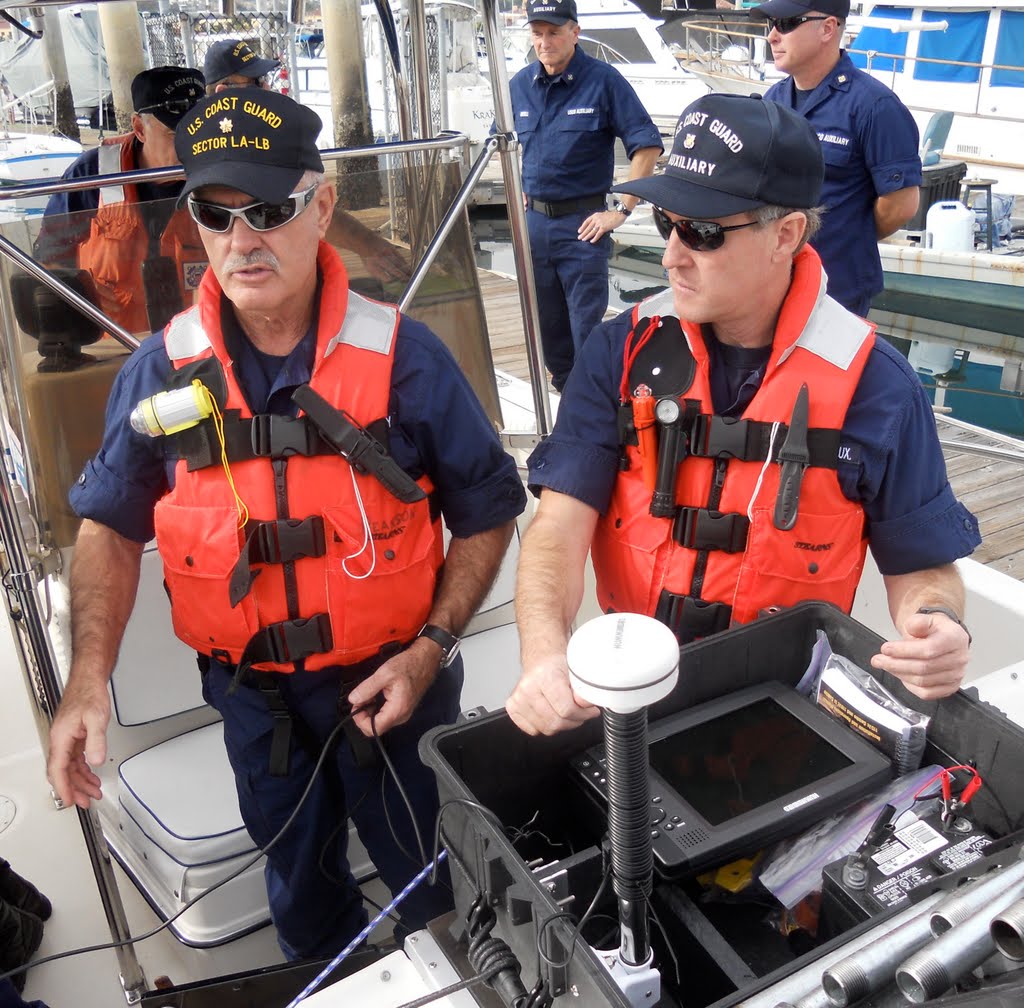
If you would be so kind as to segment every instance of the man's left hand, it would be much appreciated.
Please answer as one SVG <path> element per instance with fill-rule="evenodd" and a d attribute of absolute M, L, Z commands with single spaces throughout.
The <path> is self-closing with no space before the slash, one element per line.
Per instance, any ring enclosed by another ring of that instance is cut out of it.
<path fill-rule="evenodd" d="M 361 254 L 365 267 L 372 277 L 384 283 L 400 280 L 406 280 L 412 275 L 406 253 L 379 235 L 375 235 L 368 242 L 369 247 Z"/>
<path fill-rule="evenodd" d="M 901 679 L 909 691 L 926 700 L 941 699 L 959 690 L 967 667 L 969 638 L 965 629 L 942 613 L 916 613 L 907 618 L 903 640 L 885 642 L 871 661 L 872 668 L 887 671 Z"/>
<path fill-rule="evenodd" d="M 368 737 L 385 734 L 389 730 L 408 721 L 423 696 L 435 680 L 439 670 L 437 647 L 428 641 L 417 639 L 410 646 L 381 665 L 375 673 L 356 686 L 348 696 L 348 700 L 355 713 L 352 718 L 360 731 Z M 358 711 L 362 705 L 370 705 L 366 710 Z M 381 704 L 378 709 L 375 702 L 379 697 Z"/>
<path fill-rule="evenodd" d="M 578 230 L 578 236 L 580 240 L 596 244 L 605 234 L 609 233 L 625 221 L 627 215 L 614 210 L 607 210 L 594 213 L 581 224 Z"/>

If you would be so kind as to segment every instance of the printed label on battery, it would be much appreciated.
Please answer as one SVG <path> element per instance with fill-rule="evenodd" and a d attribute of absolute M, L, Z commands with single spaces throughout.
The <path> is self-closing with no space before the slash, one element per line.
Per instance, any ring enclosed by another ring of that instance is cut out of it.
<path fill-rule="evenodd" d="M 871 889 L 871 895 L 881 905 L 885 907 L 891 907 L 906 901 L 909 893 L 920 885 L 931 880 L 936 877 L 935 873 L 916 865 L 901 872 L 897 875 L 875 885 Z"/>
<path fill-rule="evenodd" d="M 881 873 L 889 876 L 926 855 L 947 845 L 949 840 L 921 819 L 893 833 L 892 841 L 883 846 L 873 857 Z"/>
<path fill-rule="evenodd" d="M 982 850 L 993 842 L 990 837 L 981 834 L 974 834 L 940 852 L 934 859 L 946 872 L 951 872 L 974 863 L 982 857 Z"/>

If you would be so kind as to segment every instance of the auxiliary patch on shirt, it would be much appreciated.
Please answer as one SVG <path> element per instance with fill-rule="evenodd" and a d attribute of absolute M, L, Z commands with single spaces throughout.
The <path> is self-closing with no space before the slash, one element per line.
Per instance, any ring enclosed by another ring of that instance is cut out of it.
<path fill-rule="evenodd" d="M 592 114 L 597 110 L 593 107 L 583 107 L 581 108 L 568 109 L 566 115 Z"/>

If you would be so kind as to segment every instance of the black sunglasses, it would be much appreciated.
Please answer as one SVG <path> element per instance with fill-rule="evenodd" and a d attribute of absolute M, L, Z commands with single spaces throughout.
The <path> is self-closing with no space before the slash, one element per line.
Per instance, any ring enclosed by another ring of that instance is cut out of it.
<path fill-rule="evenodd" d="M 230 208 L 219 204 L 202 202 L 189 195 L 187 203 L 190 214 L 197 224 L 210 232 L 225 233 L 230 229 L 235 218 L 241 217 L 251 229 L 262 232 L 269 231 L 280 227 L 294 219 L 306 209 L 318 188 L 318 183 L 301 192 L 293 193 L 284 204 L 272 204 L 264 202 L 255 202 L 239 208 Z"/>
<path fill-rule="evenodd" d="M 752 221 L 735 225 L 724 226 L 715 222 L 683 219 L 678 221 L 672 221 L 663 210 L 657 207 L 652 207 L 653 218 L 659 234 L 667 243 L 674 232 L 683 244 L 692 251 L 706 252 L 720 249 L 725 241 L 725 233 L 751 226 L 758 221 Z"/>
<path fill-rule="evenodd" d="M 199 98 L 192 100 L 185 99 L 168 101 L 152 105 L 136 110 L 139 114 L 146 113 L 151 113 L 159 111 L 165 111 L 175 115 L 183 115 L 192 109 L 198 103 Z"/>
<path fill-rule="evenodd" d="M 806 22 L 828 20 L 830 16 L 793 16 L 789 17 L 777 18 L 767 17 L 766 19 L 769 30 L 777 30 L 780 34 L 785 35 L 789 34 Z"/>

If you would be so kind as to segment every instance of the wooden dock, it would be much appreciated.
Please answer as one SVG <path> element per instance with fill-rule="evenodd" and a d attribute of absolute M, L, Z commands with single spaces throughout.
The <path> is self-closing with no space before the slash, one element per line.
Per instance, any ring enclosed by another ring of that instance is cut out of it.
<path fill-rule="evenodd" d="M 946 449 L 946 456 L 950 482 L 956 495 L 979 520 L 983 542 L 973 556 L 976 560 L 1019 579 L 1024 578 L 1024 465 Z M 518 291 L 514 278 L 480 269 L 480 280 L 495 367 L 523 380 L 529 379 Z M 945 441 L 956 440 L 995 447 L 1001 446 L 998 441 L 978 435 L 965 436 L 957 433 L 940 417 L 937 421 L 941 438 Z"/>

